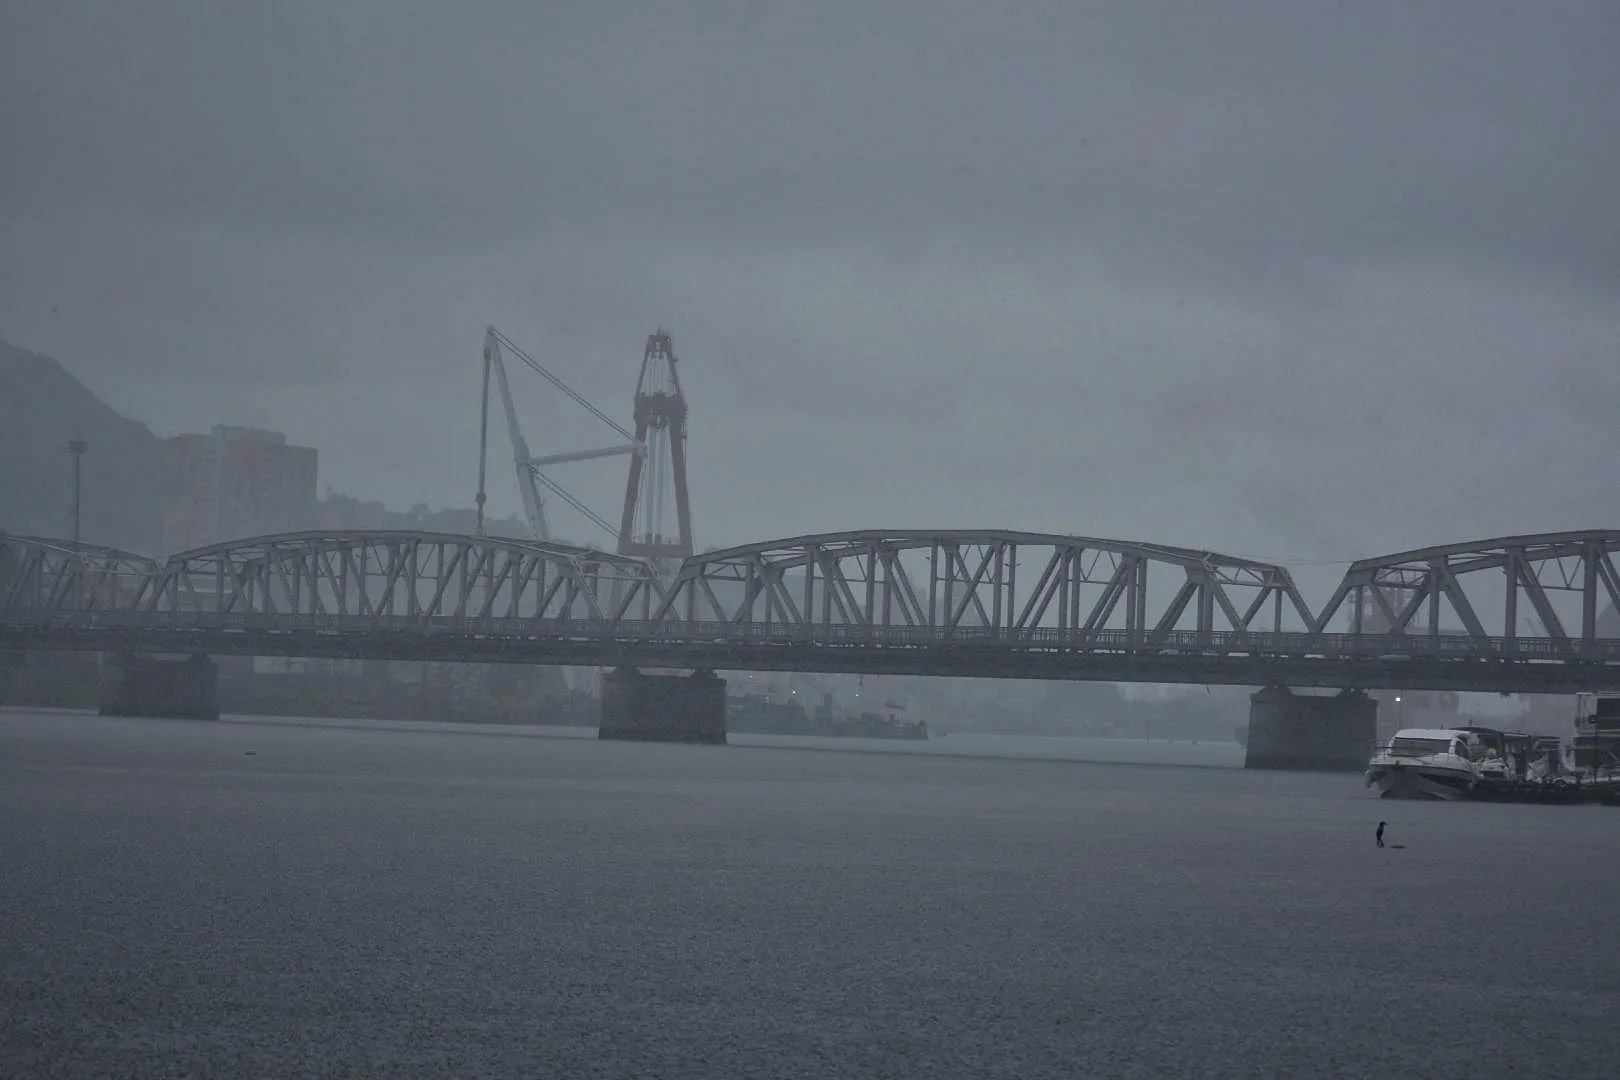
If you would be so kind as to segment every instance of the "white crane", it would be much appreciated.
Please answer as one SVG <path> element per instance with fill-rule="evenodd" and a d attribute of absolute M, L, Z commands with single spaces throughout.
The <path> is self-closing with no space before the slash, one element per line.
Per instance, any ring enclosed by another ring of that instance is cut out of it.
<path fill-rule="evenodd" d="M 519 487 L 529 528 L 534 539 L 548 542 L 551 538 L 542 486 L 613 537 L 619 536 L 617 528 L 543 472 L 542 467 L 623 455 L 646 456 L 647 444 L 583 397 L 492 325 L 486 330 L 483 354 L 483 381 L 478 488 L 476 499 L 478 535 L 484 535 L 491 375 L 495 376 L 505 413 Z M 626 440 L 623 444 L 537 456 L 531 454 L 521 429 L 510 388 L 504 354 L 510 353 Z"/>

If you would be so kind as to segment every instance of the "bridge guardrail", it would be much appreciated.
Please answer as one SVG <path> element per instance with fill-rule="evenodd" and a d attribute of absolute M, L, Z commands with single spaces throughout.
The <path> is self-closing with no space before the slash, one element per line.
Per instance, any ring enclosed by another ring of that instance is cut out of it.
<path fill-rule="evenodd" d="M 1175 631 L 1159 634 L 1121 630 L 1083 631 L 1046 627 L 1024 630 L 990 627 L 867 626 L 844 624 L 804 624 L 722 623 L 714 621 L 542 619 L 396 615 L 333 615 L 196 612 L 90 612 L 13 610 L 0 613 L 0 625 L 16 631 L 39 630 L 102 632 L 122 631 L 293 634 L 410 634 L 563 641 L 616 641 L 628 644 L 741 645 L 789 648 L 986 649 L 1026 652 L 1077 652 L 1146 655 L 1310 657 L 1345 659 L 1431 658 L 1457 661 L 1580 662 L 1620 663 L 1620 638 L 1586 642 L 1545 638 L 1481 638 L 1459 635 L 1389 635 L 1293 632 Z"/>

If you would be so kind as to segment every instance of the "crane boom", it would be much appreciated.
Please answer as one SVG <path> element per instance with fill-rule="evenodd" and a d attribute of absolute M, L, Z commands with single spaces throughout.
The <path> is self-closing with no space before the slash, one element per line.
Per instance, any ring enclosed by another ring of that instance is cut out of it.
<path fill-rule="evenodd" d="M 483 366 L 480 429 L 480 448 L 476 500 L 476 516 L 475 535 L 486 536 L 485 508 L 487 499 L 486 484 L 489 414 L 489 398 L 492 362 L 486 339 Z"/>
<path fill-rule="evenodd" d="M 519 488 L 530 533 L 536 540 L 551 540 L 543 488 L 558 497 L 610 536 L 618 537 L 615 527 L 542 471 L 540 467 L 627 455 L 639 460 L 647 454 L 647 442 L 620 425 L 557 377 L 493 326 L 487 326 L 484 347 L 483 393 L 480 432 L 480 454 L 477 501 L 479 534 L 484 533 L 489 419 L 492 377 L 504 411 Z M 537 456 L 532 455 L 521 428 L 505 362 L 508 352 L 626 440 L 623 444 Z"/>
<path fill-rule="evenodd" d="M 549 540 L 550 536 L 545 516 L 543 501 L 533 479 L 529 450 L 519 424 L 501 349 L 502 336 L 492 326 L 487 328 L 484 352 L 486 364 L 492 366 L 501 396 L 513 452 L 519 488 L 529 526 L 536 539 Z M 487 391 L 485 406 L 487 410 Z"/>
<path fill-rule="evenodd" d="M 503 345 L 529 367 L 597 418 L 611 427 L 626 439 L 635 440 L 636 436 L 571 388 L 498 330 L 492 326 L 487 329 L 488 338 L 493 338 L 498 344 Z"/>

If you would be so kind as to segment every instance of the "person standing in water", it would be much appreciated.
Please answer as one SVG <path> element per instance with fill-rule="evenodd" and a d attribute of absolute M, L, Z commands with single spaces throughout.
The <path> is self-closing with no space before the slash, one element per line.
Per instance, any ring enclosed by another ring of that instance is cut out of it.
<path fill-rule="evenodd" d="M 1384 833 L 1386 825 L 1385 821 L 1380 821 L 1377 827 L 1375 835 L 1375 839 L 1377 847 L 1381 848 L 1385 847 L 1384 838 Z"/>

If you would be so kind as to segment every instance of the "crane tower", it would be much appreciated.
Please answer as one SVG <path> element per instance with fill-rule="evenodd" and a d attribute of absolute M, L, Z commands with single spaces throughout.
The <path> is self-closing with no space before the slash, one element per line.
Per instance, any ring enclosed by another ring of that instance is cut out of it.
<path fill-rule="evenodd" d="M 647 338 L 634 403 L 635 434 L 596 407 L 497 328 L 487 327 L 484 341 L 476 532 L 484 536 L 492 392 L 498 395 L 507 426 L 518 484 L 530 534 L 537 541 L 552 542 L 546 494 L 556 497 L 617 541 L 618 552 L 648 559 L 662 576 L 671 573 L 693 549 L 685 454 L 687 408 L 679 381 L 671 336 L 660 328 Z M 521 363 L 623 440 L 608 446 L 540 455 L 532 454 L 522 430 L 507 371 L 508 356 Z M 622 517 L 618 529 L 560 484 L 551 471 L 560 465 L 627 454 L 631 459 Z M 590 692 L 596 678 L 595 669 L 572 669 L 569 682 L 576 691 Z"/>
<path fill-rule="evenodd" d="M 492 391 L 497 391 L 506 419 L 520 491 L 531 535 L 540 542 L 552 540 L 545 495 L 551 493 L 616 540 L 618 552 L 649 560 L 665 573 L 694 552 L 685 455 L 687 407 L 680 383 L 671 335 L 660 328 L 647 338 L 634 399 L 634 433 L 621 426 L 493 326 L 487 328 L 483 356 L 483 385 L 477 501 L 477 531 L 482 534 L 485 526 L 486 480 Z M 624 440 L 610 446 L 540 455 L 532 454 L 521 429 L 506 367 L 506 357 L 514 357 Z M 559 483 L 550 471 L 558 465 L 628 454 L 630 463 L 621 519 L 617 529 Z"/>
<path fill-rule="evenodd" d="M 664 565 L 694 554 L 685 454 L 687 407 L 681 387 L 671 335 L 660 328 L 647 338 L 634 400 L 635 442 L 645 449 L 631 457 L 618 539 L 618 552 L 650 559 Z"/>

